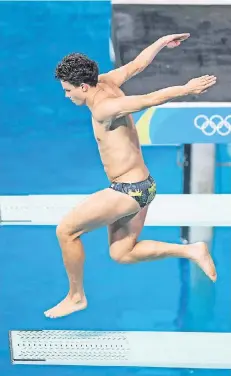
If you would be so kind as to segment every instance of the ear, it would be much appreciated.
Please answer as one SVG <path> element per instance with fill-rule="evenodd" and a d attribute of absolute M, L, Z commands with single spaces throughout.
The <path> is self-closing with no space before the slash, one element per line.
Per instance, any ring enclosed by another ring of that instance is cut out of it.
<path fill-rule="evenodd" d="M 86 92 L 87 90 L 87 85 L 84 83 L 83 83 L 80 85 L 83 91 Z"/>

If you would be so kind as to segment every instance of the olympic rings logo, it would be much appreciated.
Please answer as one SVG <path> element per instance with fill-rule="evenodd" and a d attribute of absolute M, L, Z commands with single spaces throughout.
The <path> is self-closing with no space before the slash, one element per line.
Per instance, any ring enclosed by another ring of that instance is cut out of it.
<path fill-rule="evenodd" d="M 224 118 L 222 116 L 218 115 L 214 115 L 209 118 L 208 116 L 202 114 L 197 116 L 194 120 L 194 126 L 199 129 L 207 136 L 211 136 L 217 133 L 222 136 L 226 136 L 230 134 L 231 132 L 231 115 L 229 115 Z"/>

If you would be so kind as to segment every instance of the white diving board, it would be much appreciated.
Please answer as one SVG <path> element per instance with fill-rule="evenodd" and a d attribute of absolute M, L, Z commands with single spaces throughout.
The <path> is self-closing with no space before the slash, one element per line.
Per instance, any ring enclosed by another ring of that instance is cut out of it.
<path fill-rule="evenodd" d="M 11 331 L 10 336 L 11 358 L 13 364 L 36 365 L 61 365 L 106 366 L 158 367 L 171 368 L 191 368 L 224 369 L 231 369 L 231 333 L 211 333 L 189 332 L 153 332 L 131 331 L 124 332 L 90 331 L 40 330 L 32 331 Z"/>
<path fill-rule="evenodd" d="M 147 217 L 145 222 L 145 226 L 202 226 L 206 227 L 227 226 L 231 226 L 231 194 L 157 194 L 149 209 Z M 0 196 L 0 225 L 57 225 L 65 214 L 70 210 L 88 197 L 87 195 L 33 195 L 29 196 Z"/>

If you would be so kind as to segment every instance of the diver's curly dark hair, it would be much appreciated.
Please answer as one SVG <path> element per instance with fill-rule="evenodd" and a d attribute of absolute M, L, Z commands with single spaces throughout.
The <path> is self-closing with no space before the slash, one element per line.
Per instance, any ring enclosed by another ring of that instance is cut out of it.
<path fill-rule="evenodd" d="M 77 87 L 81 85 L 81 83 L 85 83 L 91 86 L 96 86 L 98 82 L 98 77 L 99 71 L 97 63 L 94 61 L 89 59 L 86 55 L 78 53 L 71 53 L 63 58 L 61 62 L 57 65 L 55 73 L 55 78 L 60 80 L 65 81 Z"/>

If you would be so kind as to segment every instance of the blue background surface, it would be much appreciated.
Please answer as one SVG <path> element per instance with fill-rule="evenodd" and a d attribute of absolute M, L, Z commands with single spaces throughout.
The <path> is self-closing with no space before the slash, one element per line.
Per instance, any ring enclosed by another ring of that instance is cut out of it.
<path fill-rule="evenodd" d="M 223 144 L 231 143 L 231 106 L 222 107 L 222 105 L 217 104 L 213 106 L 208 105 L 204 105 L 195 107 L 175 107 L 173 108 L 161 106 L 155 108 L 155 111 L 150 120 L 149 125 L 149 141 L 143 144 L 189 144 L 193 142 L 196 143 L 218 143 Z M 133 114 L 136 122 L 150 109 Z M 143 125 L 147 127 L 147 121 L 145 120 Z"/>
<path fill-rule="evenodd" d="M 43 312 L 65 296 L 68 286 L 54 227 L 38 226 L 14 226 L 0 228 L 0 276 L 1 280 L 0 299 L 1 303 L 0 318 L 0 366 L 1 376 L 96 375 L 188 375 L 190 370 L 166 370 L 123 368 L 56 367 L 12 366 L 9 360 L 8 331 L 23 329 L 134 330 L 156 330 L 231 331 L 230 267 L 231 263 L 231 233 L 229 228 L 214 229 L 212 252 L 216 261 L 219 278 L 214 286 L 195 267 L 183 260 L 170 259 L 136 265 L 118 265 L 109 258 L 106 228 L 100 229 L 83 237 L 86 252 L 85 287 L 89 302 L 88 309 L 75 315 L 54 321 L 46 319 Z M 0 69 L 1 79 L 0 94 L 1 98 L 0 145 L 0 195 L 49 194 L 88 194 L 108 185 L 98 154 L 91 127 L 89 112 L 84 108 L 76 108 L 65 99 L 59 83 L 53 77 L 56 64 L 64 55 L 74 51 L 85 52 L 99 63 L 101 72 L 112 69 L 108 44 L 110 29 L 111 7 L 109 2 L 0 2 Z M 156 178 L 159 193 L 182 193 L 183 169 L 177 165 L 177 152 L 182 149 L 174 146 L 158 147 L 143 147 L 144 157 L 151 173 Z M 145 227 L 140 237 L 179 243 L 180 228 Z M 216 167 L 216 193 L 231 193 L 230 168 Z M 226 145 L 218 145 L 216 161 L 231 161 L 230 152 Z M 195 375 L 226 375 L 226 371 L 206 371 L 196 370 Z"/>

